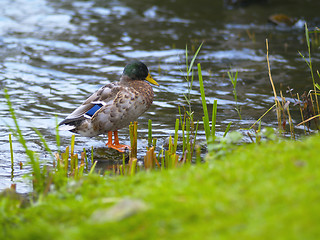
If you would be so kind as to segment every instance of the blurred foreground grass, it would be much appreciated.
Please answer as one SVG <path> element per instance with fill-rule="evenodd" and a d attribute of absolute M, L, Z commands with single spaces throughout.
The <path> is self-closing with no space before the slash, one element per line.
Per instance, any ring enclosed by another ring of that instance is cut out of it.
<path fill-rule="evenodd" d="M 0 220 L 2 228 L 0 239 L 183 239 L 317 239 L 320 234 L 319 224 L 320 220 L 320 161 L 319 154 L 320 136 L 313 136 L 301 141 L 288 141 L 248 145 L 240 147 L 220 160 L 208 160 L 206 164 L 191 165 L 160 172 L 154 171 L 140 172 L 134 176 L 116 176 L 110 177 L 93 174 L 77 181 L 71 180 L 63 187 L 44 196 L 31 204 L 22 204 L 20 198 L 13 194 L 3 192 L 0 201 Z"/>

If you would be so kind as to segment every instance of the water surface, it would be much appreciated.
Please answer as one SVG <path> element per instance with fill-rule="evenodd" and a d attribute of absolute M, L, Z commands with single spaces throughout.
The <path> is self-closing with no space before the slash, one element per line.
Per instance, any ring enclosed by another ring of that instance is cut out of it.
<path fill-rule="evenodd" d="M 30 148 L 38 152 L 42 159 L 48 159 L 36 133 L 31 128 L 37 127 L 47 140 L 50 147 L 56 152 L 55 133 L 55 116 L 61 121 L 93 92 L 106 83 L 118 80 L 126 63 L 135 58 L 142 60 L 147 64 L 154 78 L 160 83 L 160 87 L 154 87 L 155 99 L 152 107 L 139 120 L 139 138 L 138 147 L 143 153 L 146 143 L 148 119 L 152 119 L 154 134 L 160 146 L 173 131 L 175 119 L 178 115 L 178 105 L 187 106 L 183 95 L 188 91 L 188 85 L 184 78 L 185 74 L 185 49 L 188 44 L 190 56 L 203 40 L 205 42 L 196 62 L 201 62 L 208 103 L 218 100 L 217 130 L 219 135 L 223 133 L 228 123 L 232 121 L 232 129 L 247 128 L 267 110 L 272 106 L 274 99 L 267 72 L 265 38 L 269 38 L 270 58 L 273 78 L 277 89 L 285 89 L 289 86 L 301 94 L 313 87 L 308 68 L 297 51 L 307 54 L 303 27 L 277 27 L 266 22 L 269 16 L 276 13 L 282 13 L 307 21 L 311 29 L 320 23 L 319 13 L 320 1 L 271 1 L 265 4 L 253 4 L 243 8 L 231 8 L 224 5 L 222 1 L 154 1 L 142 1 L 119 0 L 105 1 L 1 0 L 0 5 L 0 118 L 0 189 L 7 187 L 13 182 L 18 182 L 18 191 L 22 192 L 29 191 L 27 180 L 20 184 L 22 177 L 29 169 L 19 170 L 18 162 L 27 162 L 21 144 L 14 140 L 15 178 L 11 181 L 10 155 L 8 139 L 9 130 L 6 124 L 13 125 L 3 94 L 3 89 L 7 88 L 14 106 L 21 128 Z M 76 151 L 80 152 L 84 146 L 88 150 L 93 146 L 101 152 L 107 139 L 103 136 L 88 138 L 76 136 Z M 235 108 L 232 86 L 227 76 L 229 69 L 240 72 L 237 86 L 238 98 L 243 120 L 240 121 Z M 202 119 L 202 107 L 200 99 L 199 84 L 195 81 L 192 95 L 192 105 L 197 121 Z M 277 127 L 275 114 L 270 112 L 263 120 L 262 126 Z M 71 133 L 61 131 L 61 145 L 65 147 L 69 144 Z M 315 48 L 312 53 L 315 70 L 319 65 L 319 48 Z M 120 140 L 128 144 L 128 129 L 120 130 Z M 292 111 L 295 123 L 300 121 L 298 111 Z M 107 150 L 105 155 L 101 153 L 101 160 L 111 158 Z M 199 140 L 204 139 L 204 133 L 201 126 Z"/>

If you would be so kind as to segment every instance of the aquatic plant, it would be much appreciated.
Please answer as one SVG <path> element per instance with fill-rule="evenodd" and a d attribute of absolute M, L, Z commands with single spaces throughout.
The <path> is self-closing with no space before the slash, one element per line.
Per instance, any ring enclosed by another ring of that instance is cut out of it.
<path fill-rule="evenodd" d="M 200 87 L 201 97 L 203 109 L 203 113 L 204 115 L 203 120 L 205 132 L 207 143 L 209 142 L 210 136 L 213 141 L 214 141 L 215 137 L 215 127 L 216 123 L 217 105 L 217 100 L 214 100 L 212 112 L 212 116 L 211 127 L 210 126 L 210 122 L 207 108 L 207 104 L 205 94 L 203 81 L 201 69 L 201 65 L 202 64 L 198 63 L 198 74 Z"/>
<path fill-rule="evenodd" d="M 29 148 L 20 128 L 15 112 L 12 105 L 8 91 L 5 88 L 4 92 L 8 107 L 12 118 L 14 122 L 14 128 L 13 128 L 7 124 L 8 128 L 18 141 L 20 142 L 24 149 L 28 158 L 28 162 L 32 168 L 31 177 L 35 196 L 39 196 L 42 194 L 46 194 L 52 186 L 55 188 L 59 188 L 64 185 L 69 177 L 73 177 L 73 179 L 78 179 L 82 177 L 84 173 L 84 168 L 88 169 L 88 163 L 86 153 L 81 153 L 80 163 L 78 154 L 74 153 L 75 136 L 73 134 L 71 141 L 71 150 L 69 155 L 69 146 L 67 146 L 65 152 L 60 153 L 60 150 L 54 154 L 48 145 L 44 137 L 38 129 L 34 128 L 33 129 L 38 136 L 43 147 L 51 157 L 53 161 L 51 166 L 44 162 L 41 162 L 38 154 L 37 154 Z M 12 179 L 13 177 L 13 164 L 14 164 L 12 143 L 11 134 L 9 134 L 11 157 Z M 59 147 L 59 133 L 57 130 L 57 144 Z M 95 167 L 96 161 L 91 168 L 90 173 L 92 173 Z"/>
<path fill-rule="evenodd" d="M 320 120 L 320 113 L 318 97 L 320 90 L 319 83 L 316 82 L 313 67 L 311 54 L 310 33 L 307 26 L 307 23 L 305 23 L 305 35 L 307 46 L 308 57 L 306 57 L 299 51 L 300 56 L 304 59 L 310 71 L 313 87 L 313 89 L 309 91 L 309 93 L 302 94 L 301 97 L 298 93 L 294 95 L 289 87 L 289 91 L 293 99 L 297 99 L 295 104 L 298 105 L 301 116 L 302 122 L 301 122 L 295 126 L 303 125 L 302 124 L 306 127 L 305 123 L 309 123 L 307 127 L 309 133 L 310 131 L 310 121 L 313 120 L 316 128 L 318 130 L 320 129 L 317 120 Z M 280 131 L 285 130 L 285 126 L 288 121 L 289 125 L 289 129 L 292 139 L 296 138 L 295 137 L 293 121 L 290 112 L 290 102 L 286 100 L 281 91 L 280 90 L 280 95 L 281 103 L 277 95 L 272 78 L 269 60 L 269 54 L 268 39 L 266 39 L 267 55 L 267 60 L 269 76 L 270 82 L 273 90 L 275 101 L 276 113 L 277 111 L 278 128 Z M 317 71 L 317 74 L 320 79 L 319 71 Z M 305 131 L 306 134 L 306 128 Z"/>
<path fill-rule="evenodd" d="M 308 56 L 307 58 L 299 51 L 300 56 L 304 59 L 310 71 L 312 81 L 313 85 L 313 90 L 310 91 L 309 94 L 312 104 L 313 112 L 314 116 L 302 122 L 307 122 L 313 119 L 315 120 L 315 124 L 318 130 L 319 130 L 319 127 L 317 122 L 316 120 L 318 117 L 320 121 L 320 110 L 319 106 L 318 97 L 320 90 L 319 82 L 318 84 L 315 80 L 313 67 L 311 54 L 311 50 L 310 37 L 309 38 L 310 33 L 308 29 L 307 23 L 305 23 L 305 34 L 308 52 Z M 313 98 L 312 95 L 314 96 L 316 105 L 314 106 L 313 102 Z M 317 74 L 320 79 L 320 77 L 319 70 L 318 72 L 317 70 Z"/>
<path fill-rule="evenodd" d="M 238 77 L 238 72 L 237 70 L 235 74 L 234 74 L 232 70 L 231 70 L 227 72 L 230 82 L 231 81 L 233 88 L 233 93 L 236 104 L 236 108 L 235 109 L 237 112 L 240 119 L 241 121 L 242 119 L 241 114 L 241 110 L 238 104 L 238 101 L 236 88 Z"/>

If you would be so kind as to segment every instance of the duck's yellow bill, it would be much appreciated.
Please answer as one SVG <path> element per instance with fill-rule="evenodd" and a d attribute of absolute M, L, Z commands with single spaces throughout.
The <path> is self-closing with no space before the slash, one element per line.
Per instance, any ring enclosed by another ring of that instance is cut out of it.
<path fill-rule="evenodd" d="M 159 86 L 159 85 L 151 76 L 149 72 L 148 75 L 146 78 L 146 80 L 150 83 L 154 85 Z"/>

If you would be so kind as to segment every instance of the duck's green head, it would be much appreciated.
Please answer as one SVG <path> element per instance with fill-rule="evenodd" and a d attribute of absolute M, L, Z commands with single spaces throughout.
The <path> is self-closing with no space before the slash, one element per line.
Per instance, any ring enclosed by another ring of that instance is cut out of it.
<path fill-rule="evenodd" d="M 159 86 L 159 85 L 151 76 L 146 65 L 144 63 L 136 60 L 129 63 L 128 63 L 124 69 L 123 74 L 124 75 L 128 76 L 130 79 L 135 80 L 145 80 L 151 83 L 152 84 Z"/>

